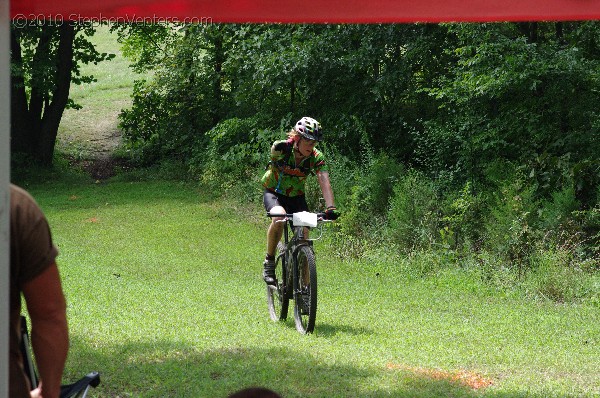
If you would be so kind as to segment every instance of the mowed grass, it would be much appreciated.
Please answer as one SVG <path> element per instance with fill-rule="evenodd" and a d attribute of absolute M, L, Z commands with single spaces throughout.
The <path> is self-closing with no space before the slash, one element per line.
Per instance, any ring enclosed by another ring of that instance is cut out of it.
<path fill-rule="evenodd" d="M 316 242 L 319 277 L 319 306 L 315 334 L 304 337 L 295 331 L 292 316 L 284 323 L 273 323 L 268 316 L 264 284 L 260 276 L 267 222 L 261 205 L 241 206 L 229 201 L 216 201 L 202 189 L 188 184 L 164 181 L 88 183 L 86 179 L 50 175 L 48 183 L 32 183 L 27 186 L 47 213 L 60 253 L 59 264 L 68 301 L 71 347 L 64 382 L 70 382 L 95 369 L 101 373 L 102 384 L 90 394 L 99 397 L 223 397 L 237 389 L 253 385 L 267 386 L 288 397 L 600 397 L 600 317 L 597 307 L 534 302 L 487 287 L 475 270 L 449 270 L 421 278 L 410 272 L 410 264 L 340 260 L 329 254 L 327 241 Z M 65 111 L 59 134 L 59 151 L 84 157 L 97 152 L 109 153 L 119 142 L 117 113 L 131 103 L 130 96 L 135 75 L 121 55 L 115 36 L 102 26 L 92 40 L 100 51 L 117 54 L 114 60 L 81 68 L 99 79 L 95 84 L 71 87 L 71 96 L 85 108 Z"/>
<path fill-rule="evenodd" d="M 272 322 L 268 315 L 264 284 L 260 277 L 267 221 L 259 204 L 243 206 L 222 200 L 213 200 L 200 188 L 184 183 L 160 181 L 132 182 L 115 181 L 98 184 L 72 181 L 41 183 L 28 186 L 48 216 L 60 254 L 58 260 L 68 301 L 71 347 L 64 382 L 71 381 L 92 370 L 101 372 L 102 384 L 90 394 L 99 397 L 225 397 L 235 389 L 255 385 L 270 387 L 286 397 L 594 397 L 600 395 L 600 317 L 597 307 L 530 302 L 517 295 L 503 294 L 483 284 L 476 271 L 450 270 L 420 278 L 394 263 L 341 261 L 329 254 L 327 241 L 316 242 L 319 289 L 316 330 L 313 335 L 300 335 L 294 328 L 291 310 L 288 322 Z"/>
<path fill-rule="evenodd" d="M 131 95 L 134 80 L 143 78 L 143 76 L 135 73 L 129 66 L 129 61 L 122 56 L 116 33 L 111 33 L 108 25 L 97 26 L 95 35 L 89 38 L 98 52 L 116 55 L 113 59 L 95 64 L 84 64 L 80 66 L 82 75 L 92 75 L 97 80 L 89 84 L 76 85 L 72 84 L 70 90 L 70 98 L 83 107 L 79 110 L 73 109 L 65 110 L 59 129 L 57 147 L 60 151 L 84 158 L 97 153 L 109 153 L 120 145 L 120 133 L 118 127 L 118 115 L 122 109 L 130 108 L 132 102 Z"/>

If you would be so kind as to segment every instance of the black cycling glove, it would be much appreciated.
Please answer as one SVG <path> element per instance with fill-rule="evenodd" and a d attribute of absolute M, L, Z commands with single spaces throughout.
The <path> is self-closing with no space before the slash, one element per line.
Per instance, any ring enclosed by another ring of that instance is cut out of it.
<path fill-rule="evenodd" d="M 340 216 L 340 212 L 337 210 L 335 206 L 329 206 L 325 212 L 324 219 L 329 220 L 335 220 Z"/>

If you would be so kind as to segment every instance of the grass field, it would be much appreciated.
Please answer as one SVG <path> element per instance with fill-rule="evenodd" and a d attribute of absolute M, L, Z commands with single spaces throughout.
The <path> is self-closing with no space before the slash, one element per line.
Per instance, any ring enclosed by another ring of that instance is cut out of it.
<path fill-rule="evenodd" d="M 103 383 L 90 394 L 95 397 L 225 397 L 234 390 L 251 385 L 269 386 L 286 397 L 600 397 L 600 315 L 597 307 L 528 301 L 521 293 L 495 290 L 484 283 L 476 270 L 447 270 L 421 277 L 394 262 L 342 261 L 331 256 L 327 240 L 315 243 L 319 276 L 319 306 L 315 333 L 306 337 L 296 332 L 292 319 L 280 324 L 269 320 L 264 285 L 260 276 L 267 222 L 259 205 L 215 199 L 199 186 L 154 178 L 137 181 L 126 175 L 100 183 L 57 170 L 24 183 L 40 203 L 51 223 L 54 239 L 60 250 L 59 264 L 68 301 L 71 347 L 64 382 L 71 381 L 92 370 L 100 371 Z M 99 82 L 73 89 L 72 95 L 85 109 L 67 112 L 61 126 L 59 149 L 72 154 L 111 151 L 111 137 L 118 136 L 116 114 L 129 100 L 133 76 L 123 58 L 90 67 Z M 119 53 L 115 38 L 105 28 L 94 38 L 101 51 Z"/>
<path fill-rule="evenodd" d="M 484 285 L 476 272 L 449 271 L 423 278 L 399 271 L 397 264 L 340 261 L 328 255 L 327 242 L 316 243 L 319 274 L 319 305 L 315 335 L 304 336 L 297 333 L 291 319 L 282 324 L 269 320 L 264 284 L 259 276 L 266 222 L 255 205 L 241 206 L 211 199 L 200 188 L 182 183 L 161 181 L 92 183 L 71 181 L 32 184 L 29 188 L 48 215 L 60 253 L 59 263 L 67 296 L 72 342 L 65 379 L 73 379 L 90 370 L 101 371 L 102 385 L 92 393 L 100 397 L 226 397 L 232 390 L 252 385 L 269 386 L 287 397 L 533 397 L 598 396 L 600 392 L 600 318 L 597 307 L 528 302 L 519 297 L 500 293 Z"/>
<path fill-rule="evenodd" d="M 118 129 L 118 115 L 122 108 L 130 107 L 133 81 L 142 77 L 131 70 L 128 62 L 121 54 L 116 33 L 110 33 L 109 26 L 104 25 L 97 27 L 97 33 L 90 39 L 95 45 L 98 52 L 103 53 L 116 54 L 112 60 L 102 62 L 96 65 L 90 64 L 81 66 L 82 75 L 92 75 L 98 80 L 90 84 L 79 85 L 71 84 L 70 97 L 77 103 L 83 107 L 79 110 L 67 109 L 64 113 L 59 130 L 57 146 L 58 150 L 80 158 L 87 158 L 110 153 L 120 144 L 120 133 Z"/>

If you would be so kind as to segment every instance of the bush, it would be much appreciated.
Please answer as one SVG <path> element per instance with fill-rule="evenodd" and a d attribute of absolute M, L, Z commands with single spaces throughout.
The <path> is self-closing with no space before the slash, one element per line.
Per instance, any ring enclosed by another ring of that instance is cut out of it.
<path fill-rule="evenodd" d="M 455 258 L 448 256 L 448 252 L 441 250 L 415 250 L 408 254 L 407 258 L 410 269 L 410 274 L 417 277 L 424 277 L 429 275 L 433 275 L 444 269 L 448 268 L 455 265 Z"/>
<path fill-rule="evenodd" d="M 404 167 L 383 152 L 376 156 L 366 139 L 361 142 L 362 150 L 362 157 L 359 161 L 350 159 L 340 154 L 336 147 L 330 152 L 333 170 L 331 174 L 332 185 L 338 207 L 343 211 L 342 216 L 335 225 L 337 230 L 333 239 L 340 254 L 344 257 L 360 257 L 368 251 L 372 253 L 388 243 L 382 240 L 385 227 L 385 219 L 390 199 L 393 194 L 393 186 L 403 173 Z"/>
<path fill-rule="evenodd" d="M 447 194 L 442 211 L 444 215 L 442 220 L 444 225 L 440 232 L 441 243 L 444 248 L 454 251 L 471 250 L 478 250 L 480 245 L 480 239 L 482 224 L 481 220 L 484 202 L 481 194 L 474 194 L 471 182 L 467 182 L 460 192 Z"/>
<path fill-rule="evenodd" d="M 261 125 L 262 119 L 258 116 L 243 119 L 233 118 L 222 121 L 205 134 L 208 143 L 207 147 L 198 146 L 193 149 L 191 158 L 189 162 L 191 172 L 198 175 L 203 183 L 215 190 L 221 192 L 228 192 L 245 200 L 253 200 L 257 198 L 260 192 L 260 178 L 269 159 L 270 148 L 273 141 L 283 137 L 282 132 L 266 129 Z"/>
<path fill-rule="evenodd" d="M 333 192 L 335 197 L 336 205 L 343 212 L 349 207 L 352 188 L 355 184 L 355 175 L 359 175 L 358 170 L 359 167 L 355 161 L 341 154 L 337 147 L 328 144 L 323 150 L 330 170 L 330 179 Z"/>
<path fill-rule="evenodd" d="M 523 285 L 528 294 L 561 303 L 578 301 L 587 298 L 597 297 L 600 291 L 599 286 L 594 284 L 593 279 L 573 262 L 572 253 L 565 251 L 556 250 L 558 251 L 539 251 L 532 255 L 530 261 L 531 270 L 524 279 Z"/>
<path fill-rule="evenodd" d="M 587 257 L 595 259 L 596 263 L 600 262 L 600 187 L 598 187 L 597 202 L 594 207 L 586 210 L 576 211 L 574 213 L 574 218 L 581 226 L 582 232 L 585 238 L 583 243 L 584 249 L 587 253 Z"/>
<path fill-rule="evenodd" d="M 571 184 L 562 189 L 551 193 L 551 199 L 543 202 L 540 214 L 540 227 L 545 230 L 550 231 L 557 230 L 565 227 L 565 224 L 573 217 L 573 212 L 579 209 L 579 203 L 575 196 L 575 189 Z"/>
<path fill-rule="evenodd" d="M 439 238 L 440 219 L 436 187 L 433 182 L 429 180 L 423 175 L 415 171 L 410 171 L 399 180 L 393 187 L 393 192 L 387 216 L 389 236 L 407 252 L 417 249 L 423 249 L 430 248 Z"/>
<path fill-rule="evenodd" d="M 539 232 L 534 228 L 538 205 L 534 198 L 534 190 L 530 187 L 524 185 L 521 179 L 517 177 L 514 181 L 506 181 L 498 193 L 493 195 L 489 215 L 485 221 L 485 237 L 484 246 L 489 252 L 498 256 L 503 262 L 516 267 L 521 271 L 526 267 L 527 259 L 533 248 L 536 237 Z"/>

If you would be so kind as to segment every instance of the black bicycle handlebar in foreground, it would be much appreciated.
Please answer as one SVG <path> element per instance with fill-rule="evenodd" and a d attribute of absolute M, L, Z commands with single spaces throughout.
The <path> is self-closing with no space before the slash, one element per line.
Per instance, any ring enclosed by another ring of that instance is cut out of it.
<path fill-rule="evenodd" d="M 267 217 L 278 217 L 291 218 L 293 217 L 293 213 L 279 214 L 272 214 L 268 212 L 267 213 Z M 326 213 L 322 212 L 320 213 L 316 213 L 318 218 L 324 219 Z"/>

